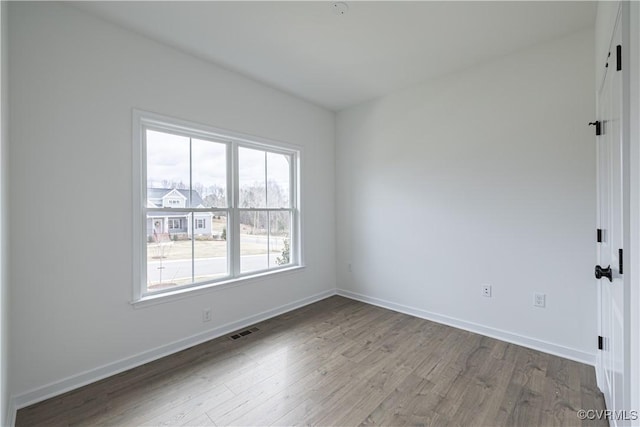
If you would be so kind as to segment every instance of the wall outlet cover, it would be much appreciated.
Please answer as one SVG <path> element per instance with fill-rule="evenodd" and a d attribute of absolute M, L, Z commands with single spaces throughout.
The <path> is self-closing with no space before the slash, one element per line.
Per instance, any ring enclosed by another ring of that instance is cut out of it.
<path fill-rule="evenodd" d="M 481 286 L 481 290 L 482 296 L 487 297 L 491 297 L 492 295 L 492 290 L 491 285 L 485 284 L 484 284 Z"/>
<path fill-rule="evenodd" d="M 537 307 L 544 308 L 546 305 L 546 295 L 541 293 L 535 293 L 534 296 L 534 306 Z"/>

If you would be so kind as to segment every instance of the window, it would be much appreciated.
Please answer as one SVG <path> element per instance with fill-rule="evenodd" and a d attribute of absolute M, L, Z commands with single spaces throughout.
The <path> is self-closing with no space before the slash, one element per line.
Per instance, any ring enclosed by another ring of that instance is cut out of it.
<path fill-rule="evenodd" d="M 300 265 L 299 201 L 298 186 L 300 150 L 292 146 L 203 127 L 149 113 L 135 112 L 134 164 L 139 168 L 134 190 L 139 199 L 134 214 L 134 239 L 136 299 L 149 295 L 230 281 Z M 166 238 L 158 238 L 163 223 L 167 226 Z"/>

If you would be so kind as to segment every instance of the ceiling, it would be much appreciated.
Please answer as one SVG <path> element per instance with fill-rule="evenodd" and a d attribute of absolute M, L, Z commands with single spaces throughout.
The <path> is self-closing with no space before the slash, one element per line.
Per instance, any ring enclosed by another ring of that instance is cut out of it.
<path fill-rule="evenodd" d="M 595 3 L 571 1 L 450 2 L 350 1 L 346 15 L 336 15 L 332 1 L 274 2 L 205 2 L 108 2 L 77 2 L 75 6 L 124 27 L 335 111 L 431 79 L 543 42 L 592 26 L 595 20 Z"/>

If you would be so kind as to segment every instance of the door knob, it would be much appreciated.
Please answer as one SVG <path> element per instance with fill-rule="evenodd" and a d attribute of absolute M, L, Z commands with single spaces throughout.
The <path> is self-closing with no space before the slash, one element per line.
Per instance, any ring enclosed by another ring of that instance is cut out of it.
<path fill-rule="evenodd" d="M 612 281 L 612 271 L 610 267 L 610 266 L 603 268 L 599 265 L 595 265 L 595 275 L 596 279 L 600 279 L 604 277 L 608 278 L 611 283 Z"/>

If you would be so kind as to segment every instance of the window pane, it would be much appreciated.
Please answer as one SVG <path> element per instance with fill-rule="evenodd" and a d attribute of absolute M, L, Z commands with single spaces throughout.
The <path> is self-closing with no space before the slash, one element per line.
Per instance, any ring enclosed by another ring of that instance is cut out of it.
<path fill-rule="evenodd" d="M 149 291 L 154 291 L 192 283 L 192 245 L 189 233 L 191 217 L 191 213 L 180 213 L 165 211 L 148 213 L 146 222 L 147 240 L 147 287 Z"/>
<path fill-rule="evenodd" d="M 190 181 L 189 138 L 151 130 L 146 130 L 147 172 L 147 200 L 146 207 L 151 208 L 182 208 L 187 207 L 190 194 L 188 190 Z"/>
<path fill-rule="evenodd" d="M 291 213 L 287 211 L 285 212 L 269 212 L 270 233 L 269 234 L 269 247 L 270 251 L 269 258 L 269 267 L 271 268 L 289 264 L 292 262 L 291 255 Z"/>
<path fill-rule="evenodd" d="M 290 157 L 286 155 L 271 153 L 267 153 L 267 206 L 273 208 L 286 208 L 290 207 Z"/>
<path fill-rule="evenodd" d="M 239 207 L 249 208 L 266 207 L 266 202 L 265 164 L 266 152 L 240 147 L 238 150 L 239 176 Z"/>
<path fill-rule="evenodd" d="M 193 195 L 194 200 L 193 207 L 227 207 L 226 174 L 226 145 L 222 143 L 218 143 L 204 140 L 192 139 L 192 182 L 194 192 Z"/>
<path fill-rule="evenodd" d="M 241 273 L 253 271 L 268 269 L 268 235 L 267 212 L 262 211 L 240 211 L 240 255 Z"/>
<path fill-rule="evenodd" d="M 146 249 L 145 263 L 146 277 L 140 290 L 143 296 L 147 291 L 152 293 L 231 278 L 231 269 L 235 275 L 263 271 L 289 265 L 296 261 L 295 251 L 291 251 L 291 233 L 296 230 L 295 197 L 297 170 L 292 170 L 298 152 L 282 147 L 254 143 L 231 137 L 220 137 L 195 125 L 175 127 L 167 120 L 166 127 L 146 116 L 134 124 L 144 137 L 140 148 L 144 150 L 140 171 L 144 173 L 141 183 L 137 179 L 133 188 L 147 192 L 142 204 L 134 206 L 136 217 L 141 212 L 145 222 L 142 246 L 136 245 L 135 251 Z M 232 266 L 240 266 L 237 272 Z M 229 229 L 230 220 L 234 228 Z"/>
<path fill-rule="evenodd" d="M 219 212 L 209 213 L 195 212 L 194 235 L 194 281 L 197 283 L 217 279 L 228 275 L 227 212 Z"/>

